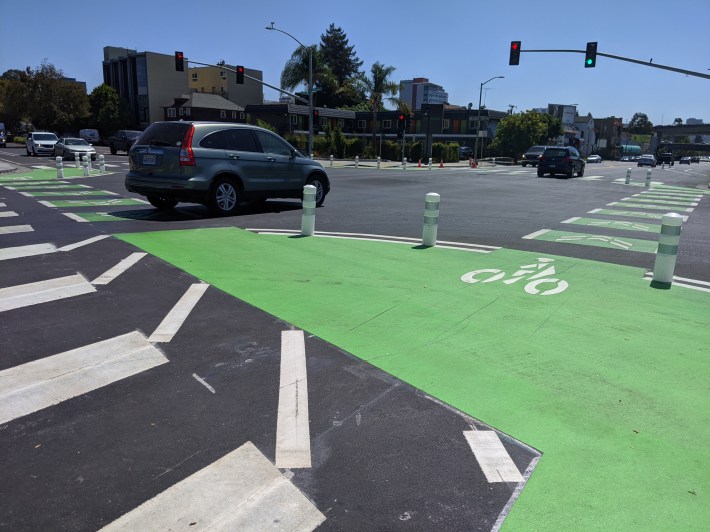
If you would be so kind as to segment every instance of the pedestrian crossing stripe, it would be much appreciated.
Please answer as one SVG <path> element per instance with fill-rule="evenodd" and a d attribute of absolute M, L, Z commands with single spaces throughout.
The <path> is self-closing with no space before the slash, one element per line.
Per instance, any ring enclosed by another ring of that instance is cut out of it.
<path fill-rule="evenodd" d="M 109 195 L 113 196 L 117 196 L 117 193 L 100 190 L 77 190 L 75 191 L 51 191 L 21 192 L 21 194 L 30 197 L 45 197 L 68 196 L 105 196 Z"/>
<path fill-rule="evenodd" d="M 62 213 L 66 216 L 78 222 L 112 222 L 149 219 L 156 214 L 156 210 L 148 210 L 144 212 L 140 211 L 135 211 L 130 213 L 130 216 L 117 216 L 113 214 L 105 212 L 68 213 Z"/>
<path fill-rule="evenodd" d="M 590 214 L 599 214 L 615 216 L 619 216 L 641 218 L 649 219 L 654 220 L 662 220 L 663 214 L 653 213 L 649 213 L 637 211 L 632 211 L 608 209 L 594 209 L 587 212 Z M 687 221 L 688 216 L 683 216 L 683 222 Z"/>
<path fill-rule="evenodd" d="M 622 201 L 627 201 L 647 203 L 658 204 L 677 205 L 689 207 L 693 207 L 698 206 L 698 203 L 687 200 L 683 200 L 677 201 L 674 199 L 666 199 L 647 197 L 641 197 L 637 195 L 633 195 L 635 196 L 622 198 Z"/>
<path fill-rule="evenodd" d="M 650 188 L 650 191 L 663 192 L 667 192 L 682 193 L 694 195 L 703 195 L 710 194 L 710 191 L 702 189 L 683 187 L 668 185 L 661 185 L 654 187 Z"/>
<path fill-rule="evenodd" d="M 36 165 L 30 167 L 36 169 L 41 170 L 48 170 L 52 169 L 52 167 L 43 165 Z"/>
<path fill-rule="evenodd" d="M 645 178 L 635 180 L 637 181 L 632 180 L 630 183 L 626 184 L 624 178 L 620 178 L 613 181 L 612 183 L 617 184 L 628 186 L 640 187 L 644 187 L 646 186 L 645 182 Z M 652 186 L 659 186 L 663 185 L 663 182 L 659 181 L 653 181 L 649 184 Z"/>
<path fill-rule="evenodd" d="M 649 224 L 638 222 L 630 222 L 614 220 L 607 220 L 591 218 L 576 217 L 560 222 L 562 223 L 589 226 L 632 231 L 649 232 L 659 233 L 661 229 L 661 225 L 653 224 Z"/>
<path fill-rule="evenodd" d="M 8 186 L 6 188 L 20 192 L 38 190 L 77 190 L 91 188 L 89 185 L 75 184 L 60 184 L 38 183 L 34 183 L 30 184 L 27 184 Z"/>
<path fill-rule="evenodd" d="M 653 210 L 674 211 L 686 212 L 691 213 L 695 209 L 691 208 L 679 208 L 676 206 L 664 206 L 645 204 L 640 202 L 636 203 L 626 202 L 612 202 L 606 205 L 615 206 L 630 207 Z"/>
<path fill-rule="evenodd" d="M 657 240 L 647 240 L 627 238 L 623 238 L 611 236 L 550 230 L 545 229 L 522 237 L 525 239 L 564 243 L 606 248 L 627 251 L 650 253 L 655 253 L 658 245 Z"/>
<path fill-rule="evenodd" d="M 596 175 L 593 175 L 589 176 L 584 176 L 580 178 L 578 178 L 578 180 L 582 180 L 597 181 L 602 179 L 606 176 Z"/>
<path fill-rule="evenodd" d="M 89 199 L 83 200 L 69 200 L 47 201 L 39 201 L 39 203 L 52 208 L 78 207 L 111 206 L 147 205 L 148 202 L 141 200 L 129 198 L 115 198 L 117 199 L 93 200 Z"/>
<path fill-rule="evenodd" d="M 665 199 L 677 201 L 681 201 L 696 202 L 701 200 L 703 196 L 697 195 L 690 195 L 669 193 L 651 192 L 644 192 L 642 193 L 632 195 L 635 197 L 642 197 L 654 199 Z"/>

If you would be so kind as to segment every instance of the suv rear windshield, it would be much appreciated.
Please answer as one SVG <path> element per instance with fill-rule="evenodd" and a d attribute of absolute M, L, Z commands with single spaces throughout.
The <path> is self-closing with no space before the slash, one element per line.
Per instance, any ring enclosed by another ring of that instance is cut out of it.
<path fill-rule="evenodd" d="M 172 122 L 170 123 L 155 123 L 150 125 L 140 136 L 136 143 L 138 145 L 171 146 L 180 146 L 187 132 L 192 125 L 188 123 Z"/>
<path fill-rule="evenodd" d="M 565 149 L 557 148 L 549 148 L 544 151 L 544 155 L 550 157 L 564 157 L 568 154 L 567 153 Z"/>
<path fill-rule="evenodd" d="M 534 146 L 530 148 L 529 148 L 526 153 L 543 153 L 546 148 L 543 146 Z"/>

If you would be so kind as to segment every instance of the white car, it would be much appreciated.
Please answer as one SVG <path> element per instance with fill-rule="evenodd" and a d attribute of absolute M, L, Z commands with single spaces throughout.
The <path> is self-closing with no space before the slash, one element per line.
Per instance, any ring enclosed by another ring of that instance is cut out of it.
<path fill-rule="evenodd" d="M 96 150 L 92 145 L 83 139 L 70 137 L 60 139 L 54 146 L 54 156 L 60 156 L 65 159 L 70 159 L 75 160 L 78 155 L 82 159 L 87 156 L 91 157 L 92 161 L 96 161 Z"/>
<path fill-rule="evenodd" d="M 59 140 L 54 133 L 46 132 L 32 132 L 27 134 L 26 145 L 26 151 L 28 156 L 31 155 L 35 156 L 44 154 L 47 155 L 52 155 L 54 152 L 54 146 Z"/>
<path fill-rule="evenodd" d="M 602 160 L 601 156 L 597 155 L 589 155 L 587 158 L 587 162 L 590 163 L 600 163 L 603 161 Z"/>

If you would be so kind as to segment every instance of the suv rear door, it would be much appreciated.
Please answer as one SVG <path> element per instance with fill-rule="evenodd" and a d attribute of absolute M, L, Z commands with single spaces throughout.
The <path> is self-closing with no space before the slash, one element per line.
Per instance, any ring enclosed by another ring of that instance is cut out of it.
<path fill-rule="evenodd" d="M 186 134 L 192 125 L 188 123 L 172 122 L 174 123 L 155 123 L 148 127 L 135 142 L 134 148 L 129 154 L 131 171 L 144 176 L 158 177 L 162 176 L 169 177 L 180 175 L 181 171 L 179 160 L 181 146 Z"/>

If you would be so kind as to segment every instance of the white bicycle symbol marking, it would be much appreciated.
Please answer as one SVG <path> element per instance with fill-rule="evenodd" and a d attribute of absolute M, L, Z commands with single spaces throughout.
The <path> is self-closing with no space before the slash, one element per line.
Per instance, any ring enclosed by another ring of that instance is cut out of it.
<path fill-rule="evenodd" d="M 551 263 L 555 260 L 548 258 L 537 258 L 538 262 L 530 265 L 524 265 L 509 278 L 502 281 L 505 284 L 509 285 L 524 279 L 528 281 L 524 287 L 525 292 L 532 295 L 553 295 L 558 294 L 566 290 L 569 286 L 568 282 L 554 277 L 546 277 L 549 276 L 554 276 L 556 272 L 554 267 Z M 471 284 L 495 282 L 504 278 L 507 274 L 499 269 L 481 269 L 468 272 L 461 276 L 461 281 Z M 555 284 L 554 288 L 541 289 L 537 287 L 549 283 Z M 482 274 L 492 274 L 486 278 Z M 537 273 L 534 273 L 538 270 L 542 270 Z"/>

